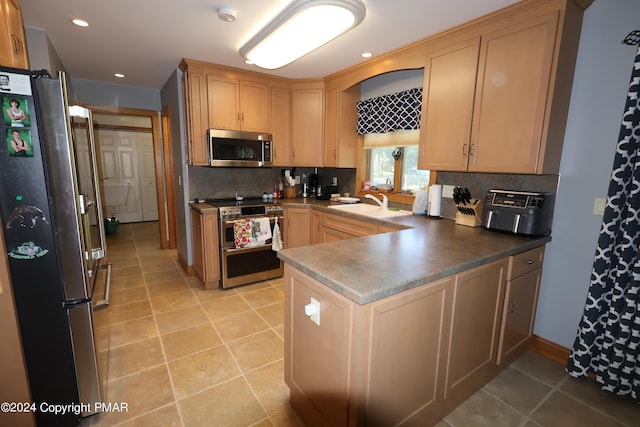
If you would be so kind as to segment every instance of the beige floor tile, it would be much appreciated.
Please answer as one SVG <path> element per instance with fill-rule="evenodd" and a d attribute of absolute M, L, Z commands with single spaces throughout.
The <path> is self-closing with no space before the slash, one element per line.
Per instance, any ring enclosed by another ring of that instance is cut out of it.
<path fill-rule="evenodd" d="M 213 324 L 224 341 L 236 340 L 268 329 L 269 325 L 263 320 L 253 311 L 248 311 L 235 315 L 225 317 Z"/>
<path fill-rule="evenodd" d="M 180 271 L 176 268 L 170 270 L 158 272 L 150 273 L 145 273 L 144 275 L 147 285 L 153 285 L 166 282 L 173 281 L 182 280 L 185 278 Z"/>
<path fill-rule="evenodd" d="M 484 387 L 485 391 L 501 400 L 513 408 L 528 416 L 552 389 L 550 387 L 517 370 L 508 367 Z"/>
<path fill-rule="evenodd" d="M 142 271 L 140 265 L 135 265 L 119 267 L 112 264 L 112 268 L 111 275 L 112 278 L 118 278 L 138 275 L 142 274 Z"/>
<path fill-rule="evenodd" d="M 99 327 L 95 329 L 96 340 L 96 344 L 99 350 L 103 350 L 120 346 L 157 336 L 158 332 L 155 321 L 152 316 L 146 317 L 103 327 Z"/>
<path fill-rule="evenodd" d="M 275 414 L 270 417 L 272 421 L 273 426 L 278 427 L 304 427 L 304 424 L 292 407 L 289 404 L 286 409 Z"/>
<path fill-rule="evenodd" d="M 198 306 L 194 306 L 163 313 L 160 313 L 155 316 L 159 332 L 164 334 L 196 325 L 209 321 L 203 311 Z"/>
<path fill-rule="evenodd" d="M 263 307 L 256 309 L 256 310 L 271 327 L 275 327 L 279 326 L 284 325 L 284 302 L 280 302 L 275 304 Z"/>
<path fill-rule="evenodd" d="M 597 411 L 559 392 L 554 392 L 541 406 L 530 415 L 531 419 L 541 425 L 547 427 L 564 427 L 569 426 L 592 427 L 609 427 L 624 426 L 618 422 L 604 414 Z"/>
<path fill-rule="evenodd" d="M 160 341 L 158 337 L 148 339 L 112 349 L 108 352 L 107 369 L 107 378 L 109 381 L 145 369 L 162 364 L 165 362 Z"/>
<path fill-rule="evenodd" d="M 191 306 L 198 304 L 198 300 L 189 289 L 188 291 L 151 298 L 151 302 L 154 312 L 158 313 L 170 311 Z"/>
<path fill-rule="evenodd" d="M 539 355 L 530 351 L 510 365 L 512 367 L 532 376 L 538 380 L 552 387 L 559 385 L 561 382 L 565 381 L 568 376 L 563 365 Z"/>
<path fill-rule="evenodd" d="M 254 291 L 256 290 L 265 288 L 270 286 L 270 284 L 266 281 L 260 281 L 262 282 L 258 282 L 242 286 L 236 287 L 231 289 L 239 294 Z"/>
<path fill-rule="evenodd" d="M 222 340 L 212 326 L 208 323 L 204 323 L 199 325 L 160 336 L 164 346 L 166 356 L 169 361 L 210 348 L 218 346 L 222 344 Z"/>
<path fill-rule="evenodd" d="M 509 427 L 518 426 L 526 418 L 513 409 L 488 394 L 481 389 L 464 402 L 445 418 L 449 423 L 457 427 L 469 426 L 504 427 Z"/>
<path fill-rule="evenodd" d="M 189 291 L 190 289 L 186 282 L 182 279 L 179 279 L 147 286 L 148 292 L 151 298 L 154 298 L 177 293 Z"/>
<path fill-rule="evenodd" d="M 197 427 L 210 426 L 213 419 L 218 426 L 241 427 L 248 426 L 265 418 L 265 414 L 246 383 L 241 377 L 180 401 L 179 404 L 186 427 Z"/>
<path fill-rule="evenodd" d="M 138 287 L 124 289 L 116 291 L 111 290 L 110 297 L 110 305 L 112 306 L 134 302 L 138 301 L 147 300 L 148 296 L 147 291 L 145 286 L 140 286 Z"/>
<path fill-rule="evenodd" d="M 173 404 L 160 408 L 120 425 L 122 427 L 181 427 L 183 424 L 177 408 L 177 404 Z"/>
<path fill-rule="evenodd" d="M 98 327 L 110 325 L 116 323 L 123 322 L 151 315 L 151 306 L 148 300 L 139 301 L 125 304 L 111 306 L 94 312 L 94 321 L 96 326 Z"/>
<path fill-rule="evenodd" d="M 144 279 L 142 275 L 138 275 L 134 276 L 120 278 L 116 278 L 112 277 L 111 280 L 111 291 L 115 291 L 132 288 L 145 286 Z"/>
<path fill-rule="evenodd" d="M 287 409 L 289 405 L 289 389 L 284 380 L 284 360 L 280 360 L 274 363 L 245 374 L 246 379 L 257 396 L 263 407 L 270 416 Z"/>
<path fill-rule="evenodd" d="M 268 287 L 250 292 L 246 292 L 241 294 L 244 299 L 254 308 L 258 308 L 276 303 L 284 302 L 284 294 L 280 291 L 270 286 Z"/>
<path fill-rule="evenodd" d="M 280 325 L 282 326 L 273 327 L 274 332 L 278 335 L 280 339 L 284 341 L 285 337 L 284 329 L 284 325 Z"/>
<path fill-rule="evenodd" d="M 112 426 L 120 422 L 142 415 L 173 402 L 174 398 L 167 369 L 164 365 L 139 372 L 107 383 L 105 402 L 122 402 L 128 404 L 128 412 L 111 412 L 99 414 L 94 425 L 103 426 Z"/>
<path fill-rule="evenodd" d="M 216 321 L 232 315 L 235 315 L 239 313 L 250 311 L 251 307 L 246 302 L 246 301 L 236 294 L 228 296 L 229 297 L 215 299 L 202 302 L 202 306 L 209 319 L 212 321 Z"/>
<path fill-rule="evenodd" d="M 272 330 L 270 330 L 235 341 L 226 343 L 241 369 L 245 372 L 255 369 L 280 360 L 284 357 L 284 345 L 281 339 Z"/>
<path fill-rule="evenodd" d="M 202 351 L 170 362 L 169 366 L 177 398 L 182 399 L 199 392 L 217 385 L 240 375 L 240 371 L 232 359 L 229 353 L 224 346 L 219 346 L 214 348 Z"/>
<path fill-rule="evenodd" d="M 640 405 L 628 396 L 621 396 L 616 394 L 601 390 L 601 385 L 592 380 L 568 378 L 568 380 L 562 384 L 560 390 L 565 393 L 602 412 L 621 422 L 630 426 L 640 425 Z"/>

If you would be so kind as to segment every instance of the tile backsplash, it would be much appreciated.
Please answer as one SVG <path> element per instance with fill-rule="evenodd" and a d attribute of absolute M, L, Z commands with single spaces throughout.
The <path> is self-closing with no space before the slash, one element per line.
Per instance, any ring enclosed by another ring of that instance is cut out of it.
<path fill-rule="evenodd" d="M 306 168 L 302 167 L 292 168 L 275 167 L 269 168 L 233 168 L 189 166 L 189 199 L 232 198 L 237 193 L 246 197 L 259 196 L 266 192 L 271 193 L 274 189 L 274 184 L 278 182 L 283 173 L 284 168 L 292 171 L 291 175 L 302 177 L 305 172 L 307 176 L 315 172 L 315 168 Z M 349 192 L 353 194 L 355 189 L 355 169 L 317 168 L 320 185 L 331 185 L 334 176 L 337 180 L 339 193 Z M 297 189 L 301 192 L 301 184 Z"/>

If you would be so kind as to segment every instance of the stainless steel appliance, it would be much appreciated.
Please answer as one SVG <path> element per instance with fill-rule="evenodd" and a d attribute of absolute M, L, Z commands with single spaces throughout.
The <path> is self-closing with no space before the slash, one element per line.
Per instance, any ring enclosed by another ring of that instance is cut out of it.
<path fill-rule="evenodd" d="M 229 288 L 272 278 L 281 277 L 284 269 L 282 261 L 277 257 L 277 253 L 272 250 L 271 239 L 267 240 L 263 245 L 236 249 L 234 241 L 234 223 L 238 220 L 242 219 L 268 217 L 272 231 L 276 220 L 282 225 L 284 219 L 283 212 L 283 206 L 275 201 L 270 202 L 255 198 L 246 198 L 241 201 L 224 199 L 220 200 L 207 200 L 208 204 L 218 207 L 221 274 L 220 288 Z"/>
<path fill-rule="evenodd" d="M 93 328 L 93 290 L 98 280 L 105 280 L 110 276 L 100 263 L 105 254 L 104 227 L 96 171 L 92 116 L 88 109 L 69 105 L 66 77 L 62 73 L 55 79 L 45 76 L 43 72 L 32 74 L 27 70 L 0 68 L 0 73 L 9 77 L 10 87 L 0 89 L 3 107 L 12 101 L 23 112 L 20 121 L 10 120 L 5 113 L 1 125 L 0 180 L 0 217 L 8 254 L 8 261 L 33 403 L 37 409 L 35 415 L 38 426 L 62 426 L 78 424 L 81 417 L 95 413 L 95 403 L 103 401 Z M 43 410 L 41 405 L 70 404 L 68 413 L 56 414 Z"/>
<path fill-rule="evenodd" d="M 209 166 L 228 167 L 268 167 L 272 166 L 272 138 L 270 134 L 266 133 L 247 132 L 213 129 L 208 129 L 207 131 L 209 154 Z"/>
<path fill-rule="evenodd" d="M 516 234 L 531 236 L 545 235 L 551 233 L 552 199 L 552 193 L 544 192 L 497 190 L 488 190 L 485 200 L 485 206 L 483 214 L 483 226 L 489 230 L 500 231 Z"/>

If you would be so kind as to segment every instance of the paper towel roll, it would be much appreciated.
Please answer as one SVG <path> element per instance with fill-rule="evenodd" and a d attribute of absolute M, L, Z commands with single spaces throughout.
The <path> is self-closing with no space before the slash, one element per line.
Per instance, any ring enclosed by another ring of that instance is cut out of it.
<path fill-rule="evenodd" d="M 431 216 L 437 217 L 441 216 L 441 209 L 442 189 L 442 185 L 436 184 L 429 187 L 429 194 L 428 201 L 429 199 L 428 210 L 428 215 Z"/>

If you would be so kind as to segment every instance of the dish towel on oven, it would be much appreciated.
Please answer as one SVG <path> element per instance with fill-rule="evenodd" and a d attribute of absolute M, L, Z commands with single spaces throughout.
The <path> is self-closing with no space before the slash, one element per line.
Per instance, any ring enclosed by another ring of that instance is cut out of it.
<path fill-rule="evenodd" d="M 282 249 L 283 249 L 283 244 L 280 230 L 278 222 L 278 218 L 276 217 L 273 230 L 272 246 L 272 250 L 277 252 L 278 251 Z"/>
<path fill-rule="evenodd" d="M 272 237 L 269 218 L 250 218 L 248 219 L 244 219 L 236 220 L 233 225 L 234 235 L 234 243 L 236 248 L 240 248 L 256 246 L 265 244 L 267 240 Z"/>

